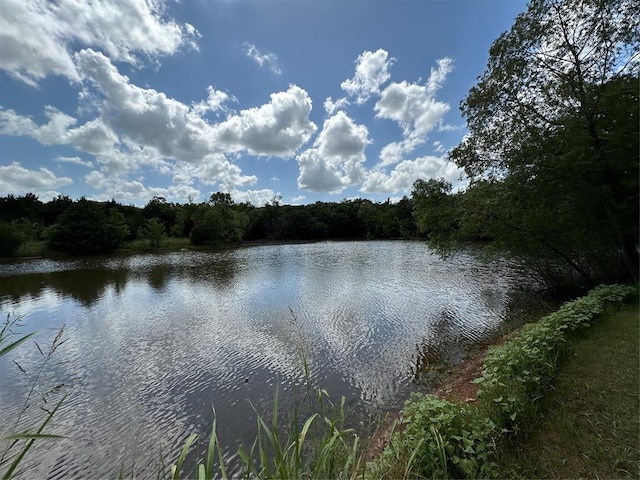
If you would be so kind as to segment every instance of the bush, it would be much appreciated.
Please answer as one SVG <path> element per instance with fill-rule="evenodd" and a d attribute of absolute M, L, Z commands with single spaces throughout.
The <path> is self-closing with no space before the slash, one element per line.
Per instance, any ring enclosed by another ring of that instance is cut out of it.
<path fill-rule="evenodd" d="M 406 403 L 403 412 L 403 429 L 391 437 L 389 444 L 376 464 L 372 465 L 374 477 L 382 477 L 388 474 L 393 477 L 399 476 L 412 478 L 426 476 L 432 478 L 474 478 L 491 476 L 496 464 L 491 461 L 495 448 L 496 426 L 490 419 L 482 415 L 475 406 L 455 404 L 433 395 L 414 394 Z M 402 465 L 402 472 L 393 470 L 394 463 Z M 392 470 L 387 472 L 382 471 L 388 466 L 392 466 Z"/>
<path fill-rule="evenodd" d="M 586 296 L 567 303 L 558 310 L 535 323 L 524 326 L 516 337 L 509 342 L 490 350 L 485 360 L 482 376 L 475 382 L 482 384 L 477 396 L 488 411 L 489 417 L 502 428 L 516 431 L 529 428 L 536 420 L 539 401 L 556 374 L 565 351 L 565 344 L 569 333 L 589 326 L 604 310 L 608 303 L 619 302 L 632 292 L 633 288 L 617 285 L 597 287 Z"/>
<path fill-rule="evenodd" d="M 21 244 L 21 239 L 16 230 L 10 225 L 6 223 L 0 223 L 0 257 L 9 257 L 14 256 Z"/>
<path fill-rule="evenodd" d="M 481 385 L 478 394 L 480 406 L 452 403 L 431 395 L 414 395 L 406 404 L 402 413 L 403 422 L 398 432 L 394 433 L 381 456 L 369 466 L 374 477 L 388 476 L 393 477 L 462 478 L 489 477 L 496 473 L 496 466 L 492 461 L 497 442 L 503 440 L 504 436 L 529 429 L 536 423 L 540 400 L 557 374 L 569 335 L 573 332 L 587 327 L 604 312 L 608 305 L 620 302 L 634 291 L 632 287 L 613 285 L 596 287 L 586 296 L 565 304 L 557 311 L 532 324 L 525 325 L 512 339 L 488 352 L 481 377 L 475 381 Z"/>

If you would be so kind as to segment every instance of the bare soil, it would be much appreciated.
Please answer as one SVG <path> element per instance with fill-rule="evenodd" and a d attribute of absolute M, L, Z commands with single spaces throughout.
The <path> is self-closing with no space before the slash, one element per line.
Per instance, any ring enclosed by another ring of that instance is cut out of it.
<path fill-rule="evenodd" d="M 490 347 L 500 345 L 505 342 L 507 335 L 500 335 L 487 342 L 482 344 L 465 358 L 454 370 L 451 375 L 447 375 L 440 384 L 436 385 L 434 394 L 450 401 L 461 403 L 471 403 L 477 401 L 478 384 L 472 382 L 475 378 L 480 377 L 487 351 Z M 401 431 L 404 427 L 401 416 L 400 411 L 390 411 L 386 416 L 378 429 L 370 440 L 367 456 L 368 461 L 372 460 L 379 456 L 386 446 L 392 433 L 396 431 Z"/>

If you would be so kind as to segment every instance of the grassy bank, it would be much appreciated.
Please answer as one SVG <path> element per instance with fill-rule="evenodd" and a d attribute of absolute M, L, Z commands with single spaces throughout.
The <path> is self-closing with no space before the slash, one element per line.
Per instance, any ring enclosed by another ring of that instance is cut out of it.
<path fill-rule="evenodd" d="M 621 311 L 608 315 L 585 332 L 570 346 L 564 365 L 550 394 L 543 402 L 542 411 L 546 412 L 532 432 L 518 444 L 511 444 L 499 454 L 500 469 L 504 477 L 547 478 L 640 478 L 640 428 L 639 313 L 637 297 Z"/>
<path fill-rule="evenodd" d="M 525 456 L 536 465 L 540 464 L 541 451 L 527 452 L 529 446 L 521 442 L 533 441 L 535 431 L 559 437 L 551 428 L 539 424 L 545 414 L 564 423 L 564 427 L 556 429 L 581 438 L 590 449 L 574 444 L 573 457 L 565 456 L 543 436 L 538 441 L 539 448 L 555 451 L 559 457 L 549 457 L 546 466 L 549 476 L 563 478 L 585 476 L 637 478 L 638 470 L 638 391 L 637 380 L 638 356 L 637 303 L 618 314 L 620 302 L 634 290 L 620 285 L 594 288 L 588 295 L 567 303 L 555 312 L 509 336 L 506 342 L 489 350 L 485 358 L 481 376 L 473 382 L 479 385 L 476 402 L 448 401 L 435 395 L 413 395 L 401 413 L 401 422 L 378 460 L 368 466 L 373 478 L 460 478 L 513 477 L 519 474 L 528 477 L 540 477 L 543 473 L 526 466 Z M 595 371 L 564 371 L 566 358 L 572 360 L 579 350 L 574 345 L 587 338 L 605 343 L 583 347 L 583 365 Z M 559 474 L 559 465 L 579 464 L 584 470 Z M 560 372 L 573 383 L 558 392 Z M 586 422 L 584 426 L 569 417 L 568 412 L 576 412 Z M 598 378 L 604 382 L 619 378 L 618 384 L 597 384 Z M 592 408 L 585 414 L 581 394 Z M 614 350 L 626 360 L 609 359 Z M 573 443 L 573 438 L 559 438 L 558 443 Z M 589 462 L 602 466 L 602 476 Z M 610 410 L 603 408 L 606 402 L 616 406 Z M 612 321 L 620 330 L 607 328 Z M 627 344 L 623 349 L 619 344 L 623 339 Z M 620 317 L 637 324 L 621 322 Z M 588 462 L 584 457 L 593 456 Z"/>

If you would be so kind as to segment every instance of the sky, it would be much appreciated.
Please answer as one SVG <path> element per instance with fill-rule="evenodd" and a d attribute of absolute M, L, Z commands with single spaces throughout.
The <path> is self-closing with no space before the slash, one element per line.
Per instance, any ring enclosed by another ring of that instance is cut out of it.
<path fill-rule="evenodd" d="M 527 8 L 520 0 L 59 0 L 0 0 L 0 195 L 35 193 L 44 202 L 60 194 L 143 206 L 155 195 L 177 203 L 206 201 L 213 192 L 229 192 L 234 200 L 260 206 L 278 196 L 285 205 L 367 198 L 377 202 L 409 196 L 415 179 L 444 178 L 460 189 L 466 183 L 461 171 L 447 159 L 447 152 L 459 143 L 467 131 L 458 106 L 485 69 L 491 43 L 512 25 L 516 15 Z"/>

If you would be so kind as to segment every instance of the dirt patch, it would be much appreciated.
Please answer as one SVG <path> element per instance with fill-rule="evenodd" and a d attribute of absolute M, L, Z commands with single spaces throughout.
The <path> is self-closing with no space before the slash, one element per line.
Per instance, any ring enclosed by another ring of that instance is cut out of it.
<path fill-rule="evenodd" d="M 456 368 L 451 376 L 436 388 L 434 394 L 451 401 L 468 403 L 477 401 L 478 384 L 472 382 L 481 375 L 483 366 L 487 351 L 491 347 L 503 344 L 506 339 L 506 335 L 501 335 L 479 346 L 478 349 L 471 354 Z"/>
<path fill-rule="evenodd" d="M 446 379 L 436 386 L 434 394 L 438 396 L 454 402 L 465 403 L 477 402 L 478 385 L 472 381 L 480 376 L 487 351 L 490 347 L 503 344 L 507 340 L 507 335 L 501 335 L 489 341 L 482 344 L 465 358 Z M 405 428 L 399 411 L 388 412 L 378 429 L 371 438 L 366 457 L 369 462 L 379 456 L 386 446 L 393 431 L 400 431 Z"/>

